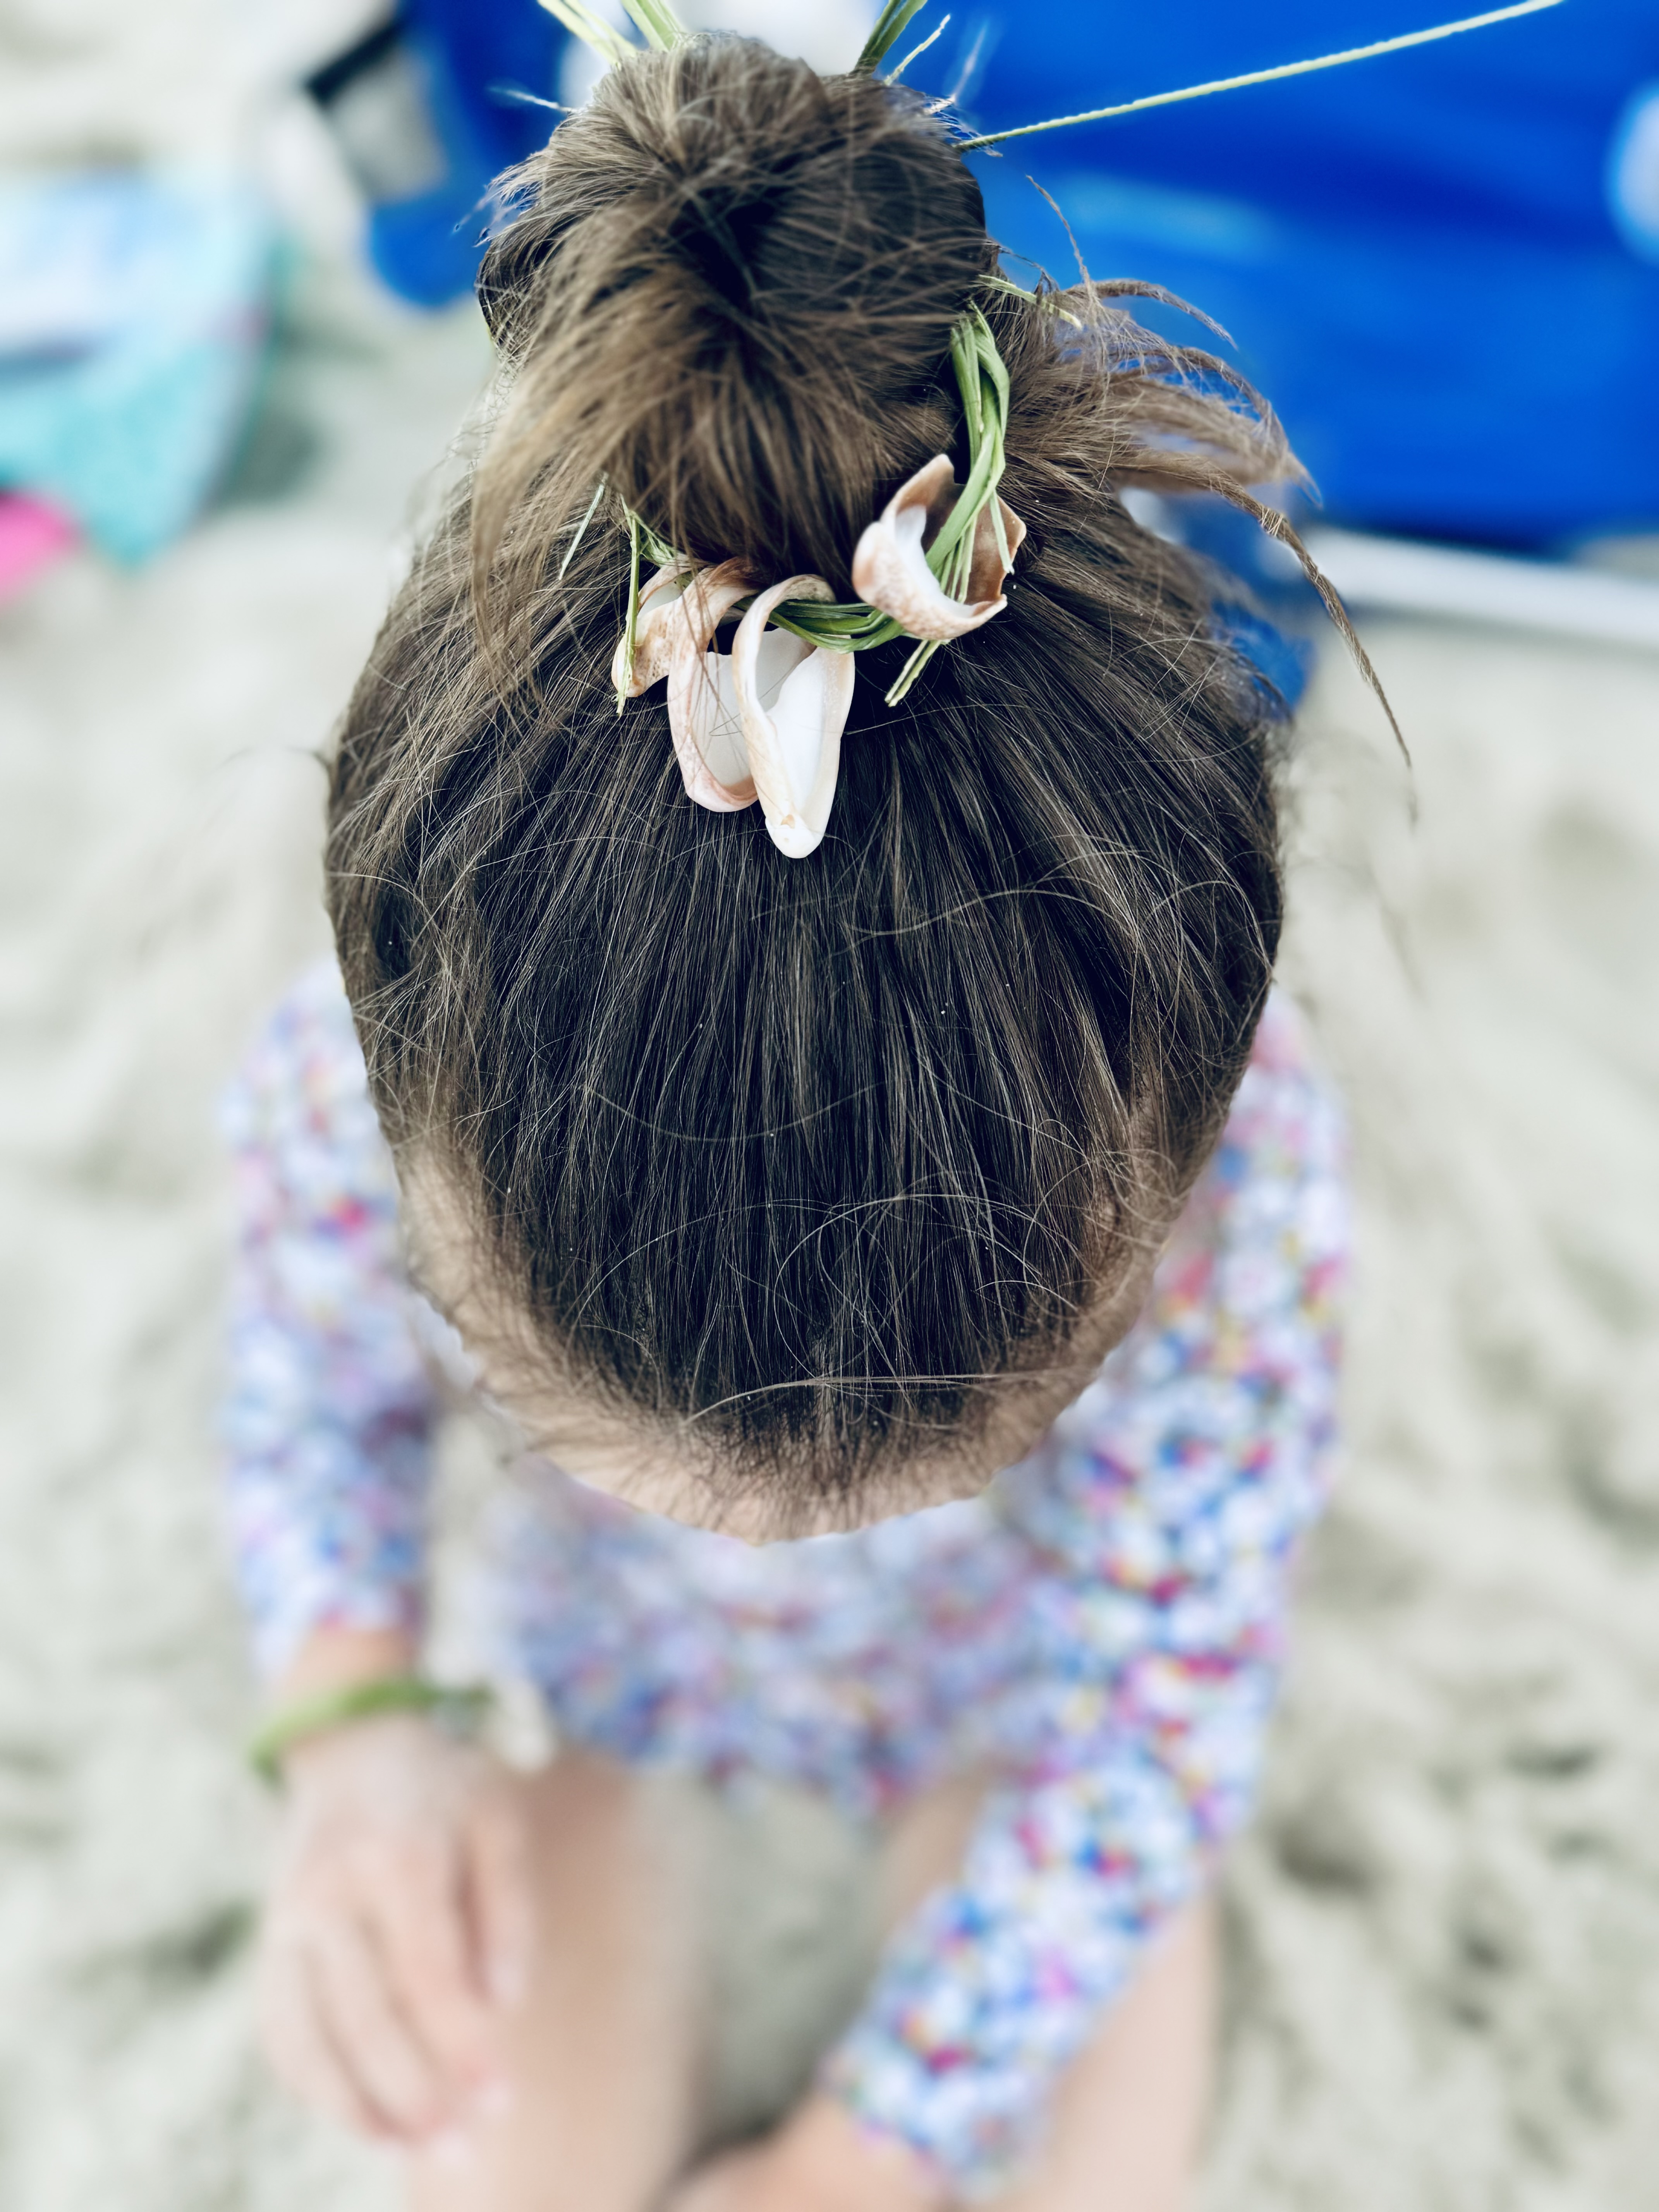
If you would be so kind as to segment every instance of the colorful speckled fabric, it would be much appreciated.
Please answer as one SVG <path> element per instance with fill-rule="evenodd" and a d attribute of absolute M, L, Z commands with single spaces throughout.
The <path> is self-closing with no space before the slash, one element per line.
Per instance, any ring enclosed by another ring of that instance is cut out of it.
<path fill-rule="evenodd" d="M 1341 1117 L 1286 1003 L 1272 1003 L 1220 1146 L 1182 1220 L 1139 1325 L 1033 1454 L 980 1498 L 842 1534 L 759 1550 L 629 1510 L 540 1464 L 497 1507 L 486 1605 L 502 1668 L 539 1681 L 564 1735 L 631 1762 L 669 1764 L 732 1788 L 761 1773 L 827 1791 L 856 1818 L 878 1818 L 945 1773 L 981 1766 L 994 1779 L 958 1881 L 934 1893 L 894 1936 L 860 2016 L 825 2064 L 824 2081 L 870 2124 L 912 2143 L 969 2197 L 1005 2177 L 1034 2137 L 1049 2088 L 1132 1972 L 1149 1934 L 1199 1886 L 1249 1807 L 1280 1651 L 1287 1573 L 1298 1538 L 1319 1510 L 1331 1451 L 1347 1228 Z M 230 1501 L 239 1565 L 265 1662 L 278 1666 L 313 1626 L 418 1624 L 434 1363 L 457 1368 L 456 1342 L 402 1279 L 394 1180 L 336 973 L 311 974 L 277 1011 L 228 1103 L 242 1229 L 233 1296 Z"/>

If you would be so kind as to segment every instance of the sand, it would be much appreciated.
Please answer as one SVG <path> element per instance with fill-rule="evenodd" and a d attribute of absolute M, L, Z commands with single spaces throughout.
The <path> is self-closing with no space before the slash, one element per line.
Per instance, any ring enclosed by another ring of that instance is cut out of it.
<path fill-rule="evenodd" d="M 1336 1507 L 1314 1549 L 1262 1816 L 1234 1869 L 1233 2020 L 1208 2203 L 1216 2208 L 1595 2208 L 1659 2204 L 1659 1746 L 1650 1718 L 1659 1688 L 1659 1312 L 1656 991 L 1650 950 L 1659 915 L 1659 791 L 1650 759 L 1659 715 L 1659 660 L 1426 624 L 1367 633 L 1416 755 L 1419 825 L 1411 831 L 1375 714 L 1346 669 L 1328 659 L 1304 724 L 1292 939 L 1285 963 L 1351 1097 L 1357 1152 L 1359 1263 L 1347 1391 L 1348 1460 Z"/>
<path fill-rule="evenodd" d="M 358 304 L 353 316 L 291 327 L 237 495 L 167 558 L 134 576 L 79 558 L 0 615 L 0 980 L 5 1079 L 0 1133 L 5 1385 L 0 1418 L 0 2197 L 9 2212 L 193 2212 L 199 2207 L 373 2204 L 358 2160 L 290 2118 L 264 2088 L 250 2052 L 243 1961 L 265 1811 L 238 1767 L 250 1696 L 240 1626 L 222 1569 L 212 1431 L 225 1221 L 213 1103 L 264 1003 L 327 942 L 319 902 L 320 752 L 381 614 L 416 477 L 441 455 L 485 359 L 473 316 L 418 322 Z"/>
<path fill-rule="evenodd" d="M 1261 1817 L 1231 1873 L 1228 2045 L 1205 2201 L 1212 2212 L 1636 2212 L 1659 2203 L 1659 1025 L 1652 948 L 1659 934 L 1659 659 L 1429 623 L 1367 629 L 1416 754 L 1417 827 L 1381 720 L 1338 658 L 1328 655 L 1304 718 L 1296 773 L 1294 918 L 1285 967 L 1353 1103 L 1360 1237 L 1343 1486 L 1312 1555 Z M 368 2212 L 392 2201 L 386 2166 L 289 2110 L 263 2081 L 248 2029 L 247 1948 L 270 1815 L 239 1759 L 252 1694 L 217 1529 L 212 1430 L 226 1213 L 212 1102 L 264 1006 L 324 941 L 316 868 L 321 749 L 383 605 L 415 479 L 443 449 L 483 359 L 466 314 L 422 322 L 381 309 L 336 276 L 300 300 L 240 487 L 184 545 L 137 576 L 80 557 L 0 617 L 0 2205 L 13 2212 Z"/>

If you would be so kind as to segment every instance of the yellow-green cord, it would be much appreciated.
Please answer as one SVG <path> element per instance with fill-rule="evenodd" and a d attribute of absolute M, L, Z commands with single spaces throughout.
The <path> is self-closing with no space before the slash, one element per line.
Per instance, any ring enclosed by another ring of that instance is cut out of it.
<path fill-rule="evenodd" d="M 248 1743 L 248 1759 L 257 1775 L 275 1787 L 281 1784 L 283 1757 L 296 1744 L 313 1736 L 357 1721 L 397 1712 L 426 1713 L 460 1733 L 475 1729 L 489 1712 L 494 1698 L 488 1688 L 443 1686 L 414 1674 L 379 1677 L 295 1701 L 280 1709 L 264 1723 Z"/>

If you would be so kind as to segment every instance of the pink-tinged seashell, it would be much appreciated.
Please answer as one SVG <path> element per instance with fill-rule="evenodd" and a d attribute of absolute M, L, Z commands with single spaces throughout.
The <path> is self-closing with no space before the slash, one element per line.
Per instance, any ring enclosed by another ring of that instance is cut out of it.
<path fill-rule="evenodd" d="M 670 564 L 659 568 L 641 586 L 635 623 L 635 645 L 631 681 L 628 680 L 626 632 L 619 641 L 612 663 L 612 688 L 629 696 L 638 696 L 668 673 L 674 641 L 674 622 L 680 613 L 680 602 L 694 573 L 688 566 Z"/>
<path fill-rule="evenodd" d="M 923 640 L 950 640 L 981 626 L 1005 607 L 1003 586 L 1011 567 L 1002 562 L 989 507 L 981 513 L 975 526 L 967 599 L 959 602 L 947 596 L 928 567 L 924 553 L 953 509 L 959 491 L 949 456 L 937 455 L 895 493 L 879 518 L 866 527 L 855 550 L 852 568 L 854 588 L 864 601 L 895 620 L 907 635 Z M 1005 502 L 998 501 L 1011 558 L 1025 536 L 1024 526 Z"/>
<path fill-rule="evenodd" d="M 966 587 L 969 605 L 994 599 L 998 610 L 1006 605 L 1003 586 L 1012 570 L 1012 562 L 1027 535 L 1026 525 L 999 495 L 995 502 L 1007 549 L 1007 560 L 1003 559 L 990 507 L 982 509 L 976 520 L 969 571 Z"/>
<path fill-rule="evenodd" d="M 855 674 L 852 653 L 831 650 L 768 625 L 774 609 L 784 599 L 834 600 L 831 586 L 822 577 L 797 574 L 756 597 L 739 624 L 730 656 L 747 758 L 770 837 L 791 858 L 804 857 L 816 848 L 823 836 L 836 787 L 842 735 L 851 707 Z"/>
<path fill-rule="evenodd" d="M 729 562 L 698 574 L 673 608 L 667 701 L 673 743 L 687 794 L 696 803 L 715 811 L 737 811 L 754 803 L 757 793 L 749 766 L 730 656 L 707 650 L 724 617 L 752 587 L 739 562 Z"/>
<path fill-rule="evenodd" d="M 973 552 L 966 599 L 950 599 L 927 563 L 927 549 L 937 538 L 960 494 L 949 453 L 939 453 L 902 485 L 862 536 L 852 556 L 852 582 L 860 599 L 892 618 L 908 637 L 961 637 L 1006 608 L 1001 587 L 1010 572 L 998 550 L 998 538 L 988 506 L 973 527 Z M 1026 526 L 1004 500 L 997 500 L 1009 544 L 1009 561 L 1024 539 Z"/>

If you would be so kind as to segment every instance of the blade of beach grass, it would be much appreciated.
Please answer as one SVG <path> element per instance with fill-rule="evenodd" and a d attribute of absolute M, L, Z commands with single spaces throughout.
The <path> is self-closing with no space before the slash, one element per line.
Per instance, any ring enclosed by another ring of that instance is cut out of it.
<path fill-rule="evenodd" d="M 887 0 L 854 67 L 854 73 L 866 74 L 872 72 L 896 42 L 915 16 L 928 3 L 928 0 Z"/>
<path fill-rule="evenodd" d="M 659 50 L 667 50 L 686 37 L 687 33 L 667 0 L 623 0 L 627 13 L 645 36 L 649 44 Z"/>
<path fill-rule="evenodd" d="M 568 544 L 557 574 L 557 580 L 562 580 L 606 490 L 606 480 L 602 474 L 596 487 L 591 501 Z"/>
<path fill-rule="evenodd" d="M 899 82 L 910 64 L 938 40 L 952 19 L 948 13 L 927 36 L 911 49 L 889 74 L 884 81 L 890 85 Z"/>
<path fill-rule="evenodd" d="M 1091 110 L 957 141 L 959 150 L 964 152 L 995 146 L 1027 135 L 1120 117 L 1149 109 L 1297 76 L 1383 56 L 1530 15 L 1561 4 L 1561 0 L 1515 0 L 1515 4 L 1364 46 Z"/>
<path fill-rule="evenodd" d="M 639 50 L 585 4 L 582 0 L 540 0 L 540 4 L 574 36 L 586 45 L 609 66 L 613 66 Z"/>

